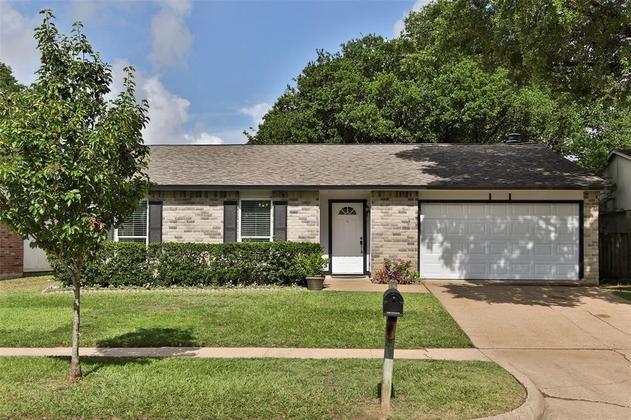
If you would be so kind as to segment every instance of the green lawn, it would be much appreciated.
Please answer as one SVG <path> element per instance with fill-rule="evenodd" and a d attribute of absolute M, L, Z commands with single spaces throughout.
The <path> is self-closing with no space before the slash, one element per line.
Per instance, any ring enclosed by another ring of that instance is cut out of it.
<path fill-rule="evenodd" d="M 103 291 L 87 292 L 82 295 L 81 345 L 112 347 L 190 346 L 327 347 L 346 348 L 378 348 L 383 346 L 385 321 L 381 313 L 382 293 L 330 292 L 311 292 L 299 289 L 279 289 L 275 290 L 230 290 L 208 291 L 180 290 L 158 291 Z M 45 287 L 54 283 L 49 278 L 32 278 L 0 282 L 0 347 L 46 347 L 70 345 L 71 319 L 71 292 L 41 293 Z M 405 294 L 405 316 L 401 318 L 397 327 L 397 348 L 442 347 L 472 347 L 471 342 L 433 296 L 429 294 Z"/>
<path fill-rule="evenodd" d="M 69 360 L 45 358 L 1 358 L 0 366 L 0 418 L 306 418 L 377 418 L 379 405 L 375 390 L 381 374 L 381 362 L 377 360 L 194 359 L 83 359 L 85 378 L 75 384 L 65 381 Z M 525 397 L 525 391 L 512 376 L 495 364 L 487 362 L 395 361 L 393 418 L 473 418 L 506 412 L 520 405 Z"/>
<path fill-rule="evenodd" d="M 614 291 L 613 293 L 618 296 L 628 300 L 631 300 L 631 290 L 620 290 L 618 291 Z"/>

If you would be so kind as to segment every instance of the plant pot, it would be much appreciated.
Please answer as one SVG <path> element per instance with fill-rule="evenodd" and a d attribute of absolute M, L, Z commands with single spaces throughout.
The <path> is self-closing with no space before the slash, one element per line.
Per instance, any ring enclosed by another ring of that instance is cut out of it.
<path fill-rule="evenodd" d="M 324 276 L 307 276 L 306 278 L 307 282 L 307 286 L 308 290 L 322 290 L 324 286 Z"/>

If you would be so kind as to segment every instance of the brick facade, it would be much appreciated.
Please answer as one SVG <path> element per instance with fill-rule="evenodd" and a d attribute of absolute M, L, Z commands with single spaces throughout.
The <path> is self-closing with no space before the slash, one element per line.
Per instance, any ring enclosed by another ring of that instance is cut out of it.
<path fill-rule="evenodd" d="M 21 238 L 10 231 L 7 227 L 0 225 L 0 279 L 4 279 L 18 277 L 22 276 L 23 272 L 23 262 L 24 242 Z"/>
<path fill-rule="evenodd" d="M 287 240 L 292 241 L 320 243 L 320 214 L 319 191 L 292 191 L 287 193 L 287 200 L 288 204 L 287 215 Z"/>
<path fill-rule="evenodd" d="M 167 242 L 185 242 L 218 243 L 223 242 L 223 205 L 225 200 L 238 200 L 238 192 L 212 191 L 165 191 L 152 193 L 151 198 L 163 200 L 163 216 L 162 241 Z"/>
<path fill-rule="evenodd" d="M 394 257 L 411 261 L 415 271 L 418 267 L 418 193 L 413 191 L 373 191 L 371 202 L 371 266 L 373 271 L 382 265 L 383 259 L 387 257 L 392 258 Z"/>
<path fill-rule="evenodd" d="M 599 192 L 584 192 L 583 222 L 584 236 L 583 248 L 584 260 L 584 281 L 589 283 L 598 284 L 599 280 Z"/>
<path fill-rule="evenodd" d="M 163 204 L 163 218 L 162 241 L 167 242 L 186 242 L 219 243 L 223 242 L 223 205 L 225 200 L 239 200 L 239 193 L 235 191 L 164 191 L 151 193 L 151 199 L 161 200 Z M 319 191 L 292 191 L 290 192 L 274 192 L 271 197 L 275 200 L 286 200 L 288 204 L 287 213 L 287 237 L 288 241 L 320 242 L 320 218 Z"/>

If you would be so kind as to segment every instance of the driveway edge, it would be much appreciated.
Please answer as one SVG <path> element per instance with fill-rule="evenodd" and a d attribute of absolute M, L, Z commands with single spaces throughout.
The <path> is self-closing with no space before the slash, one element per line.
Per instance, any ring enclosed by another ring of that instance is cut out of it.
<path fill-rule="evenodd" d="M 527 395 L 525 400 L 522 405 L 509 412 L 493 416 L 482 418 L 488 420 L 525 420 L 542 419 L 545 409 L 545 400 L 542 394 L 536 386 L 530 379 L 511 364 L 504 361 L 499 361 L 482 351 L 482 353 L 506 370 L 526 389 Z"/>

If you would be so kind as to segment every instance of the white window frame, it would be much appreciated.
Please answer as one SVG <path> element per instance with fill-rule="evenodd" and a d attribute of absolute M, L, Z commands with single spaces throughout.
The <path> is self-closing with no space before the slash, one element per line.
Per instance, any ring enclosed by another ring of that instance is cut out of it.
<path fill-rule="evenodd" d="M 145 246 L 149 244 L 149 233 L 150 209 L 149 202 L 146 198 L 140 201 L 139 205 L 144 202 L 146 203 L 146 227 L 145 236 L 119 236 L 119 228 L 114 229 L 114 239 L 113 237 L 114 242 L 120 242 L 120 239 L 144 239 Z"/>
<path fill-rule="evenodd" d="M 268 239 L 268 242 L 273 242 L 274 230 L 274 207 L 273 200 L 268 197 L 246 197 L 248 198 L 239 199 L 237 211 L 237 242 L 243 242 L 244 237 L 242 237 L 241 232 L 242 222 L 241 224 L 242 208 L 242 201 L 266 201 L 270 203 L 270 236 L 246 236 L 245 239 Z"/>

